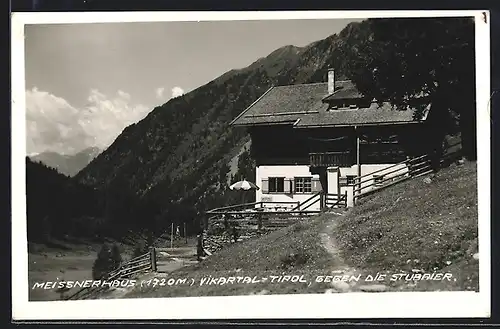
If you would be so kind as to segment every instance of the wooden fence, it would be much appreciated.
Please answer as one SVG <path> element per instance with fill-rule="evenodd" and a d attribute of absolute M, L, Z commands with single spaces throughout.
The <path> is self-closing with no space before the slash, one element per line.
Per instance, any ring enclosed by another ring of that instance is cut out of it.
<path fill-rule="evenodd" d="M 455 151 L 452 149 L 461 143 L 456 143 L 445 148 L 443 155 L 437 157 L 438 160 L 433 163 L 431 156 L 427 154 L 412 158 L 406 160 L 379 170 L 354 178 L 353 199 L 354 203 L 361 198 L 380 190 L 409 179 L 418 177 L 429 174 L 437 170 L 438 168 L 447 166 L 462 157 L 461 150 Z"/>
<path fill-rule="evenodd" d="M 104 281 L 111 282 L 115 280 L 129 279 L 141 273 L 156 272 L 156 251 L 154 247 L 152 247 L 149 252 L 134 258 L 122 264 L 116 269 L 108 273 L 102 278 L 99 280 Z M 111 287 L 100 285 L 93 287 L 86 287 L 79 290 L 65 299 L 68 300 L 75 300 L 84 299 L 96 293 L 104 291 Z"/>
<path fill-rule="evenodd" d="M 339 208 L 343 208 L 347 207 L 347 191 L 343 194 L 331 194 L 327 193 L 323 195 L 325 199 L 324 204 L 326 209 Z"/>
<path fill-rule="evenodd" d="M 268 233 L 280 228 L 287 227 L 303 219 L 311 217 L 331 208 L 339 208 L 346 207 L 347 203 L 347 194 L 339 195 L 319 192 L 314 194 L 306 200 L 302 202 L 256 202 L 229 206 L 217 208 L 207 211 L 205 219 L 206 222 L 205 229 L 206 234 L 203 234 L 203 247 L 205 254 L 209 255 L 221 249 L 228 244 L 245 240 Z M 320 202 L 320 210 L 309 210 L 313 205 L 317 205 Z M 278 204 L 278 209 L 273 208 Z"/>

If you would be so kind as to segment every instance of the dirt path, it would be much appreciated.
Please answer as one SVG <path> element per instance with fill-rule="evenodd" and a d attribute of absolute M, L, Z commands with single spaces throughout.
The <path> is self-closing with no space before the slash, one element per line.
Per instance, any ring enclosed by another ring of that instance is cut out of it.
<path fill-rule="evenodd" d="M 323 247 L 331 256 L 334 261 L 335 266 L 332 266 L 331 271 L 333 276 L 354 277 L 361 275 L 361 279 L 363 277 L 362 273 L 358 270 L 352 267 L 348 266 L 341 256 L 339 250 L 336 245 L 335 240 L 332 235 L 333 232 L 338 219 L 341 214 L 338 216 L 332 216 L 325 225 L 322 233 L 320 233 L 320 240 Z M 387 286 L 380 284 L 366 284 L 360 280 L 361 281 L 350 280 L 344 281 L 340 280 L 334 281 L 331 284 L 332 288 L 326 290 L 325 293 L 342 293 L 358 291 L 369 292 L 382 292 L 387 290 Z"/>

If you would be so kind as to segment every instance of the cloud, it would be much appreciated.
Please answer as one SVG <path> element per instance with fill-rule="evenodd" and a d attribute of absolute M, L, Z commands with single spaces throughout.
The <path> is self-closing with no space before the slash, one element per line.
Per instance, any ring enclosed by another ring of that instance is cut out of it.
<path fill-rule="evenodd" d="M 165 89 L 164 87 L 160 87 L 155 90 L 157 100 L 165 101 L 168 100 L 168 96 L 166 95 L 165 94 Z M 171 98 L 174 98 L 180 96 L 184 94 L 184 90 L 180 87 L 176 86 L 171 89 Z"/>
<path fill-rule="evenodd" d="M 46 151 L 52 151 L 64 154 L 72 154 L 91 146 L 96 146 L 103 149 L 109 146 L 122 131 L 126 127 L 141 120 L 149 113 L 150 109 L 143 105 L 132 103 L 130 94 L 119 90 L 116 95 L 110 98 L 95 89 L 91 90 L 87 99 L 88 103 L 86 107 L 78 108 L 74 107 L 64 99 L 47 92 L 34 88 L 26 91 L 26 118 L 27 154 L 40 153 Z"/>
<path fill-rule="evenodd" d="M 164 93 L 165 89 L 164 87 L 160 87 L 156 89 L 156 95 L 157 99 L 161 99 L 160 100 L 164 99 Z"/>
<path fill-rule="evenodd" d="M 173 88 L 172 87 L 171 93 L 172 91 L 172 98 L 174 98 L 180 96 L 184 94 L 184 90 L 181 88 L 177 86 Z"/>

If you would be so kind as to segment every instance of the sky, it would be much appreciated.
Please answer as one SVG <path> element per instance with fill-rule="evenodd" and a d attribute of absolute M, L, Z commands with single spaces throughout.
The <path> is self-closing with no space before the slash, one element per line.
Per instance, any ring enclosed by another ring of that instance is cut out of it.
<path fill-rule="evenodd" d="M 341 31 L 352 20 L 330 19 L 310 20 L 167 22 L 27 25 L 25 29 L 25 49 L 27 153 L 34 154 L 49 151 L 70 155 L 93 145 L 103 149 L 109 146 L 125 127 L 142 119 L 154 108 L 175 97 L 191 91 L 211 81 L 229 70 L 246 67 L 258 59 L 285 45 L 303 46 Z"/>

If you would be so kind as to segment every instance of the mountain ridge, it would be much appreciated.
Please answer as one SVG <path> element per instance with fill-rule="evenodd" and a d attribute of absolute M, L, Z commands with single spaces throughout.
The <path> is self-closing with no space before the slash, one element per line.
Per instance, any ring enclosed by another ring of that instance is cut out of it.
<path fill-rule="evenodd" d="M 50 167 L 57 169 L 61 173 L 68 176 L 73 176 L 75 175 L 92 161 L 96 157 L 101 153 L 101 149 L 94 147 L 89 147 L 74 154 L 61 154 L 56 152 L 50 151 L 43 152 L 38 154 L 30 155 L 29 158 L 36 162 L 41 162 Z"/>

